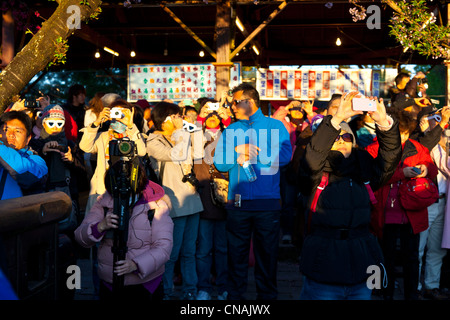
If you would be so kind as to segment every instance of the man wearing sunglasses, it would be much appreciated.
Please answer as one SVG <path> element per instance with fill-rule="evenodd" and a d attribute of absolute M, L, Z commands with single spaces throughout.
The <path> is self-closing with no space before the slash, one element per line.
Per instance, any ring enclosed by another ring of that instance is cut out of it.
<path fill-rule="evenodd" d="M 229 173 L 229 182 L 227 212 L 228 265 L 229 269 L 228 286 L 228 300 L 241 300 L 246 290 L 247 283 L 249 250 L 252 234 L 253 238 L 255 260 L 257 265 L 255 269 L 255 279 L 258 299 L 271 300 L 277 298 L 277 256 L 280 228 L 280 167 L 287 165 L 291 157 L 292 151 L 288 132 L 281 121 L 264 116 L 260 108 L 259 94 L 253 86 L 243 83 L 232 90 L 233 97 L 232 108 L 237 121 L 226 128 L 220 137 L 215 151 L 214 162 L 216 168 L 220 171 Z M 248 161 L 255 171 L 256 181 L 247 177 L 243 165 Z"/>
<path fill-rule="evenodd" d="M 25 112 L 19 111 L 11 111 L 3 114 L 0 119 L 0 200 L 14 198 L 29 194 L 40 192 L 44 191 L 44 185 L 48 170 L 44 160 L 33 152 L 28 146 L 28 144 L 31 138 L 32 124 L 31 120 Z"/>

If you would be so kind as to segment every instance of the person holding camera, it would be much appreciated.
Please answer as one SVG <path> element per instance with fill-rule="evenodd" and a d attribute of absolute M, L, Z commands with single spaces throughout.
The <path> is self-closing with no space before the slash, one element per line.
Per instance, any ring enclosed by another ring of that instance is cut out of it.
<path fill-rule="evenodd" d="M 430 150 L 430 155 L 438 169 L 438 174 L 435 182 L 438 187 L 439 193 L 439 199 L 428 207 L 428 228 L 420 233 L 419 250 L 419 272 L 418 291 L 423 293 L 424 298 L 429 298 L 435 300 L 446 300 L 449 298 L 440 291 L 441 270 L 443 263 L 443 258 L 447 255 L 447 250 L 443 243 L 444 234 L 448 234 L 448 230 L 444 230 L 444 225 L 448 192 L 448 180 L 450 176 L 450 171 L 448 167 L 448 130 L 442 130 L 440 141 L 435 147 Z M 439 110 L 435 110 L 430 114 L 423 116 L 420 122 L 420 127 L 422 132 L 428 133 L 441 123 L 447 124 L 450 116 L 450 108 L 446 106 Z M 424 262 L 424 272 L 422 277 L 422 262 Z M 424 286 L 422 288 L 422 281 Z"/>
<path fill-rule="evenodd" d="M 119 228 L 119 216 L 114 213 L 115 194 L 111 176 L 116 178 L 123 174 L 131 180 L 133 162 L 120 160 L 115 162 L 107 169 L 104 177 L 105 193 L 100 196 L 86 215 L 82 223 L 75 231 L 75 237 L 79 244 L 88 248 L 100 243 L 98 251 L 98 273 L 101 280 L 100 285 L 100 300 L 107 300 L 117 298 L 128 301 L 159 300 L 163 298 L 162 276 L 164 272 L 164 265 L 169 258 L 173 242 L 173 223 L 169 215 L 168 204 L 163 200 L 164 192 L 161 186 L 148 180 L 143 166 L 139 163 L 135 190 L 136 199 L 131 199 L 130 212 L 128 217 L 126 249 L 125 259 L 114 262 L 114 232 Z M 124 286 L 120 288 L 119 292 L 115 291 L 114 275 L 123 276 Z"/>
<path fill-rule="evenodd" d="M 200 124 L 204 125 L 205 121 L 209 114 L 213 112 L 217 113 L 223 126 L 226 127 L 230 125 L 231 123 L 231 118 L 228 112 L 229 108 L 214 101 L 216 100 L 213 99 L 203 100 L 203 105 L 201 105 L 200 111 L 197 120 Z"/>
<path fill-rule="evenodd" d="M 87 153 L 97 153 L 97 163 L 95 171 L 91 180 L 91 184 L 88 201 L 86 207 L 87 214 L 95 201 L 97 197 L 105 192 L 105 187 L 103 177 L 109 165 L 108 161 L 110 158 L 109 142 L 112 140 L 129 140 L 133 141 L 136 147 L 136 154 L 141 157 L 145 156 L 146 152 L 145 143 L 138 128 L 133 122 L 134 111 L 133 106 L 123 99 L 116 99 L 110 106 L 104 107 L 95 121 L 89 126 L 83 128 L 82 130 L 84 133 L 79 144 L 81 150 Z M 111 119 L 109 126 L 106 131 L 99 132 L 100 126 Z"/>
<path fill-rule="evenodd" d="M 215 274 L 215 285 L 217 288 L 217 300 L 226 300 L 228 292 L 226 287 L 227 279 L 227 249 L 226 226 L 226 211 L 224 207 L 227 189 L 228 189 L 228 177 L 227 173 L 222 173 L 217 170 L 213 163 L 214 150 L 218 140 L 224 128 L 222 118 L 217 111 L 210 110 L 204 117 L 203 130 L 205 145 L 205 154 L 202 160 L 194 163 L 194 172 L 200 183 L 200 189 L 199 193 L 204 207 L 204 211 L 200 213 L 200 219 L 196 255 L 196 259 L 198 282 L 198 289 L 197 300 L 210 300 L 213 287 L 211 276 L 214 266 Z"/>
<path fill-rule="evenodd" d="M 403 111 L 392 114 L 398 120 L 401 139 L 401 145 L 402 151 L 400 160 L 391 178 L 378 190 L 374 192 L 377 202 L 372 211 L 372 217 L 371 226 L 374 233 L 380 240 L 385 260 L 386 270 L 389 281 L 387 286 L 382 292 L 385 300 L 393 300 L 395 285 L 395 268 L 397 257 L 396 246 L 400 241 L 400 262 L 403 267 L 404 287 L 404 300 L 418 300 L 418 294 L 419 260 L 418 256 L 420 233 L 428 228 L 428 216 L 427 205 L 422 205 L 426 198 L 414 201 L 414 208 L 407 207 L 408 203 L 401 200 L 407 192 L 401 187 L 412 181 L 418 181 L 425 178 L 428 185 L 434 185 L 438 170 L 430 155 L 430 151 L 438 141 L 433 136 L 437 132 L 443 132 L 440 128 L 429 131 L 426 135 L 422 136 L 412 134 L 418 126 L 417 120 L 411 113 Z M 374 157 L 378 155 L 379 144 L 375 142 L 365 149 Z M 422 190 L 419 186 L 416 190 Z M 448 119 L 448 112 L 446 118 Z"/>
<path fill-rule="evenodd" d="M 426 96 L 426 86 L 423 85 L 422 82 L 426 83 L 426 74 L 420 71 L 411 79 L 409 74 L 405 72 L 401 72 L 394 78 L 395 84 L 390 90 L 391 102 L 393 103 L 399 99 L 405 98 L 417 98 L 419 91 L 422 98 Z"/>
<path fill-rule="evenodd" d="M 183 120 L 181 116 L 181 108 L 175 104 L 162 101 L 155 105 L 152 111 L 151 118 L 156 130 L 147 137 L 147 151 L 152 161 L 153 168 L 158 175 L 165 192 L 170 198 L 172 205 L 170 215 L 174 222 L 173 247 L 170 258 L 166 265 L 166 271 L 164 275 L 164 287 L 165 299 L 171 299 L 173 292 L 173 277 L 175 264 L 179 257 L 183 282 L 183 300 L 194 300 L 197 292 L 197 279 L 195 257 L 199 218 L 199 214 L 203 209 L 202 201 L 196 190 L 198 182 L 193 171 L 193 162 L 194 156 L 199 159 L 202 157 L 203 145 L 202 130 L 191 133 L 183 129 Z M 199 141 L 200 154 L 196 155 L 196 148 L 192 147 L 195 141 Z M 193 139 L 199 133 L 199 138 Z"/>
<path fill-rule="evenodd" d="M 64 110 L 58 105 L 49 104 L 42 112 L 39 119 L 42 123 L 42 127 L 39 138 L 34 140 L 33 146 L 45 161 L 49 170 L 46 185 L 46 192 L 55 191 L 61 191 L 67 194 L 72 200 L 72 211 L 69 217 L 63 220 L 59 224 L 59 230 L 62 232 L 73 232 L 77 226 L 78 191 L 77 182 L 77 177 L 85 173 L 83 158 L 81 151 L 74 142 L 66 138 L 64 127 L 65 125 L 65 117 Z"/>
<path fill-rule="evenodd" d="M 292 100 L 288 105 L 279 107 L 273 115 L 273 118 L 279 120 L 283 123 L 289 134 L 292 150 L 292 156 L 295 153 L 297 140 L 301 133 L 308 127 L 311 120 L 316 114 L 313 110 L 313 101 L 304 101 Z M 281 169 L 280 182 L 280 187 L 282 202 L 281 221 L 282 241 L 285 243 L 289 243 L 292 241 L 294 221 L 295 219 L 296 203 L 298 191 L 295 183 L 295 179 L 292 179 L 292 173 L 290 166 L 286 166 Z"/>
<path fill-rule="evenodd" d="M 366 150 L 355 148 L 355 136 L 345 120 L 363 111 L 353 111 L 353 99 L 359 92 L 352 92 L 342 97 L 336 114 L 325 116 L 306 147 L 305 153 L 299 168 L 299 184 L 302 194 L 309 196 L 309 208 L 306 213 L 306 236 L 304 240 L 300 260 L 300 270 L 304 276 L 304 280 L 300 300 L 371 300 L 371 291 L 367 284 L 368 277 L 367 268 L 372 265 L 380 267 L 384 259 L 376 237 L 369 230 L 373 200 L 373 191 L 381 187 L 393 173 L 401 156 L 400 136 L 397 122 L 388 116 L 382 100 L 376 102 L 377 111 L 368 112 L 377 125 L 376 131 L 380 146 L 378 156 L 374 159 Z"/>

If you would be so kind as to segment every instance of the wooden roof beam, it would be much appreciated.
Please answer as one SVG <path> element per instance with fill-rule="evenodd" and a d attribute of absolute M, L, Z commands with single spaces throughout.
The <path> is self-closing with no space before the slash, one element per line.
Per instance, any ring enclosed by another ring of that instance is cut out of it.
<path fill-rule="evenodd" d="M 265 28 L 278 14 L 282 12 L 287 5 L 287 1 L 283 1 L 269 16 L 266 20 L 261 23 L 240 45 L 230 54 L 230 60 L 231 60 L 235 57 L 237 53 L 241 51 L 243 47 L 245 47 L 255 36 L 259 34 L 259 32 Z"/>
<path fill-rule="evenodd" d="M 168 13 L 188 34 L 197 42 L 215 59 L 216 59 L 216 53 L 213 52 L 205 42 L 201 40 L 198 36 L 173 13 L 165 4 L 161 4 L 162 9 Z"/>

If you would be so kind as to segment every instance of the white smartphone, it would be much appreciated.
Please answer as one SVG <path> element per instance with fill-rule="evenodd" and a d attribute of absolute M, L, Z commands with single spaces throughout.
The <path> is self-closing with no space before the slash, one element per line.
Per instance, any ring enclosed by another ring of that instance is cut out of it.
<path fill-rule="evenodd" d="M 362 97 L 354 97 L 352 101 L 352 107 L 354 111 L 377 111 L 377 104 L 375 100 L 372 100 L 368 98 Z"/>

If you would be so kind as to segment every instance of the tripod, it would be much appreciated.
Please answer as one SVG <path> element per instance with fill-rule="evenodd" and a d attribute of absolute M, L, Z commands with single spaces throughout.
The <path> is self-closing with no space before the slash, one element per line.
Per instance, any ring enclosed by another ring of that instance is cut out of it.
<path fill-rule="evenodd" d="M 112 247 L 114 267 L 117 262 L 126 259 L 129 221 L 131 211 L 134 205 L 137 180 L 137 175 L 139 159 L 136 157 L 131 160 L 121 160 L 119 173 L 111 169 L 110 178 L 113 194 L 113 213 L 119 217 L 118 222 L 118 227 L 113 232 L 113 245 Z M 118 275 L 113 271 L 113 296 L 118 297 L 123 290 L 124 286 L 124 275 Z M 131 175 L 128 169 L 131 164 Z"/>

